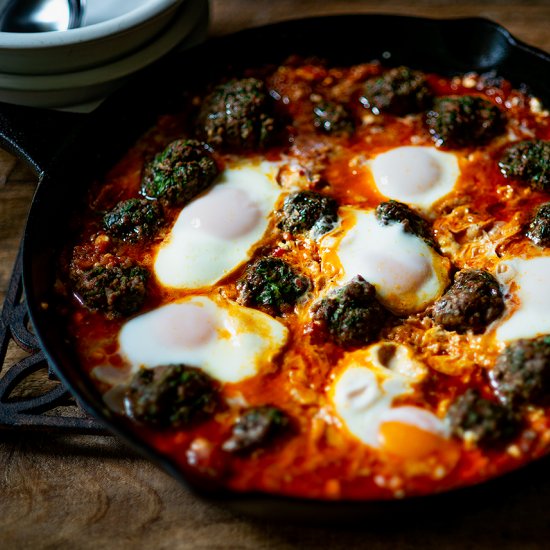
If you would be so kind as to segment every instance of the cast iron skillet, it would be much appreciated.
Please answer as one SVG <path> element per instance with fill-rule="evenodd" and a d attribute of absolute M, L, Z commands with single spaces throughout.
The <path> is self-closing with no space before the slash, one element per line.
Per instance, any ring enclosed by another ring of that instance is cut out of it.
<path fill-rule="evenodd" d="M 231 67 L 259 66 L 283 61 L 290 54 L 315 55 L 345 65 L 383 58 L 389 65 L 405 65 L 446 75 L 471 71 L 483 72 L 494 71 L 519 87 L 525 83 L 546 105 L 550 105 L 550 56 L 515 40 L 506 30 L 492 22 L 482 19 L 433 20 L 421 18 L 379 15 L 347 15 L 283 22 L 217 39 L 188 51 L 168 57 L 142 73 L 90 115 L 80 116 L 2 105 L 0 109 L 0 139 L 5 147 L 27 160 L 39 175 L 40 181 L 29 215 L 24 240 L 24 285 L 31 319 L 48 358 L 59 377 L 91 413 L 183 483 L 209 499 L 220 501 L 234 509 L 272 518 L 276 517 L 297 519 L 372 521 L 399 516 L 415 517 L 417 512 L 455 509 L 462 504 L 499 498 L 499 491 L 522 482 L 521 472 L 504 480 L 441 495 L 387 502 L 322 502 L 254 494 L 242 495 L 205 486 L 187 478 L 175 464 L 141 441 L 137 433 L 108 410 L 92 384 L 78 373 L 77 358 L 65 339 L 52 309 L 43 306 L 51 301 L 56 259 L 60 244 L 67 240 L 67 214 L 78 205 L 88 184 L 112 165 L 156 119 L 158 114 L 175 110 L 182 104 L 184 91 L 192 83 L 211 80 Z"/>

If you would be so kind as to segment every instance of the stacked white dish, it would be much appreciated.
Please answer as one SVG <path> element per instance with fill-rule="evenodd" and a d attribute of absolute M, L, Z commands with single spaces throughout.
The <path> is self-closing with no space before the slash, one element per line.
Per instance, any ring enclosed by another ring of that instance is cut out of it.
<path fill-rule="evenodd" d="M 153 62 L 175 48 L 182 49 L 196 44 L 205 38 L 208 25 L 208 0 L 144 0 L 136 1 L 88 0 L 86 17 L 89 23 L 80 28 L 56 32 L 28 33 L 10 33 L 0 32 L 0 101 L 29 106 L 89 110 L 110 92 L 117 88 L 132 74 Z M 116 17 L 102 20 L 101 2 L 106 7 L 110 4 L 115 7 Z"/>

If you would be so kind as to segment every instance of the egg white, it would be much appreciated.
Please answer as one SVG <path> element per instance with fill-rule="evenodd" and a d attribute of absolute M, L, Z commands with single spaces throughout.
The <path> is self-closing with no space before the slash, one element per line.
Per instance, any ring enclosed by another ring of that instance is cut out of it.
<path fill-rule="evenodd" d="M 387 308 L 398 314 L 408 314 L 420 311 L 441 296 L 449 282 L 448 272 L 449 262 L 438 254 L 420 238 L 405 231 L 403 224 L 397 223 L 385 225 L 378 221 L 374 212 L 343 207 L 339 210 L 343 221 L 341 226 L 321 240 L 321 257 L 323 268 L 327 273 L 333 272 L 338 282 L 347 281 L 360 274 L 364 279 L 375 286 L 378 298 Z"/>
<path fill-rule="evenodd" d="M 496 277 L 506 290 L 508 313 L 498 325 L 496 331 L 496 338 L 501 341 L 508 341 L 523 338 L 533 338 L 550 332 L 550 256 L 526 259 L 516 258 L 500 262 L 496 270 Z"/>
<path fill-rule="evenodd" d="M 220 382 L 237 382 L 257 374 L 263 367 L 268 366 L 284 345 L 288 337 L 288 330 L 284 325 L 262 312 L 240 306 L 227 300 L 196 296 L 165 305 L 127 321 L 121 328 L 118 339 L 121 354 L 131 365 L 134 371 L 142 367 L 153 368 L 157 366 L 180 363 L 199 368 Z"/>
<path fill-rule="evenodd" d="M 407 406 L 392 407 L 392 403 L 396 397 L 412 393 L 414 384 L 420 382 L 427 373 L 426 367 L 415 359 L 408 347 L 391 343 L 377 343 L 368 348 L 347 354 L 340 363 L 339 368 L 344 367 L 331 388 L 330 395 L 337 414 L 351 434 L 367 445 L 376 448 L 380 448 L 380 426 L 385 422 L 394 421 L 415 426 L 421 429 L 445 437 L 447 433 L 447 429 L 443 422 L 432 413 L 419 407 Z M 383 350 L 392 347 L 392 356 L 387 360 L 387 353 Z"/>
<path fill-rule="evenodd" d="M 392 149 L 376 156 L 369 163 L 371 172 L 379 192 L 385 196 L 417 207 L 426 211 L 436 202 L 452 191 L 461 171 L 455 154 L 441 151 L 433 147 L 425 146 L 405 146 Z"/>
<path fill-rule="evenodd" d="M 168 237 L 158 249 L 154 263 L 154 272 L 161 285 L 172 288 L 196 289 L 214 284 L 250 258 L 252 248 L 263 236 L 268 226 L 270 214 L 275 207 L 281 191 L 275 179 L 281 163 L 264 161 L 256 162 L 247 160 L 235 163 L 224 170 L 213 187 L 186 206 L 179 215 Z"/>

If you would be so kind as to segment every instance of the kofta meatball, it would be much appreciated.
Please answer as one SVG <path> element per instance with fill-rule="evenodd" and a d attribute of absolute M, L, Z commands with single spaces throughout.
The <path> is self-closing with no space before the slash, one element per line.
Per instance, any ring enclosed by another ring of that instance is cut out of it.
<path fill-rule="evenodd" d="M 205 98 L 197 118 L 197 135 L 214 147 L 235 151 L 244 150 L 253 150 L 267 146 L 274 137 L 275 129 L 272 101 L 266 90 L 262 81 L 255 78 L 232 79 L 224 84 L 217 86 L 210 95 Z"/>
<path fill-rule="evenodd" d="M 210 186 L 218 174 L 219 170 L 206 144 L 194 140 L 178 139 L 169 144 L 164 151 L 158 154 L 146 167 L 143 175 L 141 191 L 143 195 L 149 198 L 160 199 L 170 205 L 184 205 L 201 192 Z"/>
<path fill-rule="evenodd" d="M 139 241 L 153 237 L 163 223 L 163 211 L 161 206 L 158 201 L 154 200 L 132 198 L 118 203 L 112 210 L 106 213 L 103 219 L 103 223 L 106 230 L 112 235 L 123 240 L 131 242 Z"/>
<path fill-rule="evenodd" d="M 150 273 L 144 268 L 125 260 L 121 265 L 97 265 L 85 270 L 73 268 L 71 272 L 74 292 L 83 305 L 92 311 L 100 311 L 110 318 L 130 315 L 141 309 L 146 297 L 146 286 Z"/>
<path fill-rule="evenodd" d="M 516 143 L 507 148 L 502 157 L 499 163 L 500 169 L 504 176 L 511 179 L 515 179 L 525 183 L 536 190 L 546 191 L 550 189 L 550 141 L 536 140 L 529 140 Z"/>
<path fill-rule="evenodd" d="M 433 140 L 438 146 L 451 147 L 463 147 L 481 145 L 485 144 L 504 130 L 505 122 L 505 117 L 497 106 L 479 96 L 440 97 L 435 99 L 432 109 L 427 112 L 425 121 Z"/>
<path fill-rule="evenodd" d="M 299 298 L 310 289 L 310 282 L 308 278 L 298 272 L 282 259 L 274 257 L 264 257 L 249 265 L 243 277 L 237 281 L 238 301 L 241 305 L 256 307 L 272 315 L 278 315 L 291 311 Z"/>
<path fill-rule="evenodd" d="M 529 225 L 526 235 L 534 244 L 545 248 L 550 247 L 550 203 L 545 203 L 539 207 L 533 219 Z"/>
<path fill-rule="evenodd" d="M 425 110 L 430 104 L 432 95 L 424 73 L 402 66 L 388 70 L 380 76 L 370 78 L 365 82 L 363 92 L 360 101 L 364 107 L 369 108 L 375 115 L 385 112 L 400 116 Z"/>
<path fill-rule="evenodd" d="M 279 228 L 293 234 L 304 234 L 309 233 L 314 239 L 330 231 L 338 223 L 338 204 L 336 200 L 330 197 L 311 191 L 300 191 L 291 194 L 286 197 L 280 217 L 282 218 L 278 225 Z"/>
<path fill-rule="evenodd" d="M 222 447 L 223 451 L 240 453 L 249 452 L 269 444 L 275 437 L 279 435 L 287 429 L 289 425 L 289 420 L 286 414 L 275 406 L 261 406 L 247 409 L 238 419 L 233 427 L 231 436 L 223 443 Z"/>
<path fill-rule="evenodd" d="M 498 357 L 494 367 L 489 374 L 491 384 L 501 401 L 506 404 L 530 403 L 535 404 L 547 404 L 550 400 L 550 336 L 546 335 L 531 340 L 521 339 L 508 345 Z"/>
<path fill-rule="evenodd" d="M 482 397 L 476 390 L 469 389 L 450 406 L 446 416 L 446 421 L 450 427 L 452 434 L 459 438 L 484 446 L 490 446 L 504 443 L 516 434 L 520 426 L 517 416 L 507 407 L 498 402 L 491 401 Z"/>
<path fill-rule="evenodd" d="M 384 225 L 389 225 L 395 223 L 399 223 L 403 225 L 405 232 L 413 234 L 423 239 L 427 244 L 433 248 L 437 248 L 429 223 L 407 205 L 393 200 L 379 204 L 376 209 L 376 218 Z"/>
<path fill-rule="evenodd" d="M 487 326 L 501 315 L 504 309 L 504 299 L 498 283 L 490 273 L 482 270 L 463 270 L 456 274 L 453 284 L 447 291 L 433 306 L 432 317 L 435 322 L 446 330 L 464 333 L 469 330 L 475 333 L 482 333 Z"/>
<path fill-rule="evenodd" d="M 140 369 L 134 376 L 127 388 L 124 397 L 124 405 L 127 415 L 141 423 L 167 428 L 174 428 L 187 426 L 194 421 L 207 418 L 215 412 L 217 404 L 217 389 L 214 380 L 199 369 L 180 364 Z"/>
<path fill-rule="evenodd" d="M 342 104 L 324 100 L 313 105 L 313 122 L 316 129 L 329 134 L 350 133 L 354 131 L 354 123 L 350 114 Z"/>
<path fill-rule="evenodd" d="M 376 339 L 381 329 L 389 317 L 389 312 L 377 301 L 375 287 L 358 275 L 343 287 L 331 292 L 312 307 L 312 317 L 314 326 L 322 332 L 327 334 L 330 339 L 337 344 L 345 347 L 350 346 L 362 346 Z"/>

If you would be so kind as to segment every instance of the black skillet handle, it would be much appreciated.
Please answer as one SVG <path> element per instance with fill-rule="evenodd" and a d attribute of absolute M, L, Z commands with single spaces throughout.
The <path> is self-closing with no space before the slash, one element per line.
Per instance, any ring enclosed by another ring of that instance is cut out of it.
<path fill-rule="evenodd" d="M 14 105 L 0 102 L 0 146 L 4 148 L 27 163 L 40 178 L 52 163 L 65 144 L 70 142 L 72 137 L 82 126 L 87 117 L 85 114 Z"/>

